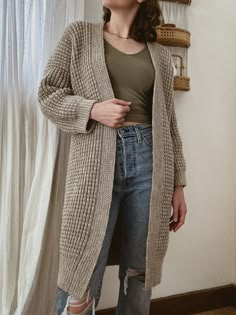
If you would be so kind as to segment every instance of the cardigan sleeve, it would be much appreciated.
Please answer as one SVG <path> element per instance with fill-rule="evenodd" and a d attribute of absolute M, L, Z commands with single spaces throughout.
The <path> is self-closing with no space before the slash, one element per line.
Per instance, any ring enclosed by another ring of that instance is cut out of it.
<path fill-rule="evenodd" d="M 90 112 L 93 105 L 98 100 L 91 100 L 79 95 L 75 95 L 71 86 L 70 73 L 70 67 L 72 46 L 71 33 L 71 23 L 66 28 L 49 59 L 43 74 L 38 90 L 38 97 L 39 105 L 43 114 L 61 130 L 68 133 L 91 133 L 95 126 L 96 122 L 97 121 L 90 118 Z"/>
<path fill-rule="evenodd" d="M 173 63 L 171 69 L 171 78 L 170 82 L 171 82 L 170 94 L 171 110 L 170 129 L 172 140 L 174 155 L 174 186 L 182 185 L 184 187 L 188 186 L 187 185 L 186 174 L 186 163 L 184 154 L 183 149 L 183 144 L 178 125 L 176 113 L 175 109 L 175 105 L 173 93 L 174 89 L 174 72 Z"/>
<path fill-rule="evenodd" d="M 170 127 L 173 146 L 174 156 L 174 175 L 175 173 L 174 184 L 175 186 L 180 185 L 184 186 L 183 187 L 187 186 L 186 175 L 186 164 L 184 155 L 183 150 L 183 145 L 177 121 L 175 109 L 175 104 L 173 103 L 171 118 L 171 123 Z"/>

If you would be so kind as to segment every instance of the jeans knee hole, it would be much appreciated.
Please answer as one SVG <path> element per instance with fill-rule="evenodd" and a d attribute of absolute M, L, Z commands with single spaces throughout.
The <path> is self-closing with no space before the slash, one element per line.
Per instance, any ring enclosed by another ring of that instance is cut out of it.
<path fill-rule="evenodd" d="M 133 268 L 127 268 L 126 273 L 126 275 L 124 279 L 124 294 L 127 295 L 128 283 L 128 279 L 130 278 L 134 279 L 143 283 L 145 283 L 145 271 L 141 270 L 131 269 Z"/>
<path fill-rule="evenodd" d="M 128 268 L 127 271 L 127 277 L 131 277 L 143 282 L 145 281 L 145 271 L 143 270 L 139 270 L 131 268 Z"/>

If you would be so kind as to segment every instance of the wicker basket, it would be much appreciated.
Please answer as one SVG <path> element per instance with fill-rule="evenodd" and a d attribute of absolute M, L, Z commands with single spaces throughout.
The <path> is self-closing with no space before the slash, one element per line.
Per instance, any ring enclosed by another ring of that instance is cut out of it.
<path fill-rule="evenodd" d="M 174 79 L 174 90 L 185 91 L 189 91 L 190 89 L 190 79 L 189 77 L 181 76 L 183 77 L 179 76 L 175 76 Z"/>
<path fill-rule="evenodd" d="M 181 56 L 176 54 L 172 54 L 172 56 L 174 56 L 180 59 L 180 76 L 178 76 L 178 75 L 174 77 L 174 90 L 187 91 L 191 90 L 190 89 L 190 78 L 182 75 L 183 73 L 183 61 Z"/>
<path fill-rule="evenodd" d="M 172 46 L 189 47 L 190 45 L 190 37 L 191 33 L 184 29 L 178 28 L 177 29 L 175 24 L 162 24 L 156 28 L 157 36 L 157 40 L 160 44 L 168 46 Z"/>
<path fill-rule="evenodd" d="M 169 2 L 175 2 L 183 4 L 190 5 L 191 4 L 191 0 L 162 0 L 160 1 Z"/>

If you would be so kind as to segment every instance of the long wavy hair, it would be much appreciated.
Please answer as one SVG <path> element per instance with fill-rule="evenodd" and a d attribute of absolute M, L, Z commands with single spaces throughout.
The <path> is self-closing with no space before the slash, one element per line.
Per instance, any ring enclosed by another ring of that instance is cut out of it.
<path fill-rule="evenodd" d="M 163 15 L 160 6 L 159 0 L 146 0 L 140 4 L 139 10 L 138 10 L 130 29 L 129 37 L 130 37 L 137 41 L 144 42 L 149 41 L 153 42 L 157 40 L 156 27 L 163 23 L 164 21 Z M 110 21 L 111 13 L 110 9 L 103 6 L 103 20 L 105 24 Z"/>

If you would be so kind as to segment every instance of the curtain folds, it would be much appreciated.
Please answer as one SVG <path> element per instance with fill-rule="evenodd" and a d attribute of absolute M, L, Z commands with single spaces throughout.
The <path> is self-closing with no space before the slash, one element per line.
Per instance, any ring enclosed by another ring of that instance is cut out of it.
<path fill-rule="evenodd" d="M 55 46 L 67 24 L 75 20 L 84 19 L 84 1 L 72 0 L 0 0 L 0 148 L 0 256 L 0 311 L 1 315 L 39 314 L 54 315 L 54 306 L 56 295 L 56 285 L 58 262 L 58 246 L 67 160 L 70 139 L 68 135 L 63 134 L 43 116 L 37 103 L 37 92 L 39 83 L 49 56 Z"/>

